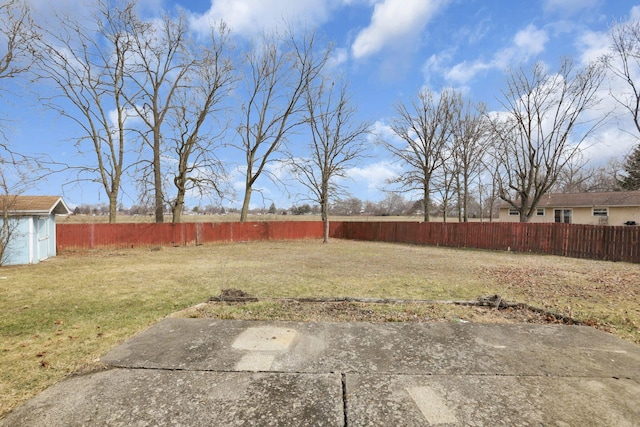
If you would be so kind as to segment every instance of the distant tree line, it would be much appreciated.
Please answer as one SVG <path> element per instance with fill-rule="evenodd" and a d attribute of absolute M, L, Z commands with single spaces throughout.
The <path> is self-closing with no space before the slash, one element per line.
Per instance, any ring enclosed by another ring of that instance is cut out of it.
<path fill-rule="evenodd" d="M 412 216 L 418 218 L 422 217 L 423 200 L 409 200 L 397 193 L 389 193 L 381 201 L 364 201 L 354 196 L 334 200 L 328 207 L 328 214 L 334 216 L 378 216 L 382 217 L 391 216 Z M 273 202 L 268 209 L 256 208 L 248 210 L 249 215 L 322 215 L 321 206 L 316 203 L 305 203 L 279 207 Z M 238 214 L 241 210 L 237 207 L 227 207 L 209 204 L 204 206 L 199 205 L 191 207 L 183 206 L 183 214 L 194 215 L 217 215 Z M 489 203 L 482 206 L 472 197 L 469 204 L 471 218 L 490 221 L 496 218 L 497 212 L 496 206 Z M 108 216 L 110 210 L 108 204 L 102 203 L 100 204 L 82 204 L 77 206 L 72 210 L 74 215 L 85 215 Z M 127 207 L 120 205 L 118 209 L 118 215 L 139 216 L 152 216 L 156 213 L 153 205 L 134 205 Z M 455 217 L 457 213 L 457 205 L 451 205 L 445 213 L 443 204 L 434 203 L 430 213 L 431 217 Z M 165 206 L 164 215 L 171 215 L 172 211 L 170 206 Z"/>

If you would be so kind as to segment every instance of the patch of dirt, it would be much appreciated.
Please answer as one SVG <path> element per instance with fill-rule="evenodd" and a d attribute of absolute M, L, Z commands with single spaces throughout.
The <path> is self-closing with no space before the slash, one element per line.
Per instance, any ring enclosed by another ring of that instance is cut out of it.
<path fill-rule="evenodd" d="M 503 300 L 498 296 L 479 298 L 475 305 L 469 302 L 463 304 L 428 302 L 379 303 L 350 301 L 301 301 L 294 299 L 275 299 L 259 300 L 253 296 L 251 300 L 244 300 L 244 291 L 231 290 L 234 292 L 222 293 L 228 297 L 238 295 L 238 298 L 232 301 L 220 299 L 224 296 L 210 298 L 209 302 L 197 306 L 180 313 L 180 317 L 252 320 L 314 321 L 323 322 L 435 322 L 444 321 L 490 323 L 554 323 L 577 324 L 577 322 L 560 315 L 518 304 L 511 304 Z"/>
<path fill-rule="evenodd" d="M 209 301 L 257 301 L 258 299 L 254 296 L 239 289 L 231 288 L 226 289 L 221 289 L 220 295 L 216 296 L 210 298 Z"/>

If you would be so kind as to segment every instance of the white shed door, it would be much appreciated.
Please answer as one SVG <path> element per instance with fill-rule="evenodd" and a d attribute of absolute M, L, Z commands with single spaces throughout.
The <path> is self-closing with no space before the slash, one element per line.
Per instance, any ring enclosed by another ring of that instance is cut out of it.
<path fill-rule="evenodd" d="M 47 217 L 38 217 L 37 223 L 38 255 L 38 261 L 43 260 L 49 258 L 49 241 L 50 237 L 49 222 Z"/>

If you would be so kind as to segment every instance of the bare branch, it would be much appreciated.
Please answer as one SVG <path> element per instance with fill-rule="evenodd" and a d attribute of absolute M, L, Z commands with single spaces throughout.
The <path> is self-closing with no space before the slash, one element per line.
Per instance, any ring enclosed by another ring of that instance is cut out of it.
<path fill-rule="evenodd" d="M 346 173 L 364 153 L 364 137 L 368 132 L 370 124 L 358 122 L 355 116 L 357 111 L 349 96 L 347 84 L 340 82 L 337 87 L 334 81 L 320 80 L 317 85 L 308 85 L 304 94 L 306 122 L 311 130 L 311 140 L 307 146 L 308 158 L 301 159 L 289 154 L 290 165 L 299 182 L 309 190 L 320 206 L 322 220 L 324 224 L 324 243 L 328 242 L 329 223 L 328 214 L 331 199 L 335 199 L 342 187 L 339 182 L 339 178 L 346 178 Z"/>
<path fill-rule="evenodd" d="M 428 222 L 430 218 L 430 211 L 432 187 L 432 181 L 434 173 L 441 168 L 450 155 L 449 144 L 453 135 L 453 127 L 454 113 L 460 100 L 452 90 L 444 90 L 436 101 L 433 93 L 427 89 L 423 89 L 418 95 L 418 99 L 412 103 L 410 107 L 401 102 L 396 105 L 396 109 L 398 116 L 391 125 L 393 132 L 403 141 L 403 145 L 397 147 L 392 141 L 384 141 L 386 148 L 407 168 L 397 181 L 404 189 L 421 191 L 423 199 L 424 220 Z"/>
<path fill-rule="evenodd" d="M 305 34 L 299 40 L 290 28 L 284 35 L 276 33 L 264 36 L 245 56 L 244 83 L 247 99 L 242 108 L 242 121 L 237 130 L 242 143 L 238 148 L 244 153 L 246 162 L 245 191 L 240 221 L 246 220 L 253 187 L 269 162 L 275 160 L 275 155 L 280 149 L 293 129 L 304 123 L 301 113 L 304 107 L 301 99 L 307 87 L 318 79 L 331 51 L 329 48 L 317 50 L 315 34 Z"/>
<path fill-rule="evenodd" d="M 196 64 L 192 42 L 188 37 L 189 33 L 187 18 L 182 15 L 175 18 L 166 14 L 161 20 L 132 28 L 130 35 L 132 42 L 132 54 L 129 67 L 132 91 L 123 95 L 144 124 L 138 134 L 144 146 L 150 148 L 151 154 L 156 223 L 164 222 L 164 203 L 162 159 L 163 147 L 162 142 L 165 120 L 175 106 L 174 102 L 178 92 L 188 87 L 187 77 Z"/>
<path fill-rule="evenodd" d="M 606 116 L 594 121 L 581 121 L 585 112 L 596 106 L 599 101 L 597 91 L 602 81 L 604 68 L 599 64 L 594 64 L 576 72 L 570 59 L 564 59 L 558 72 L 549 75 L 543 65 L 538 63 L 529 71 L 522 70 L 511 71 L 507 78 L 507 89 L 502 92 L 502 103 L 505 111 L 491 116 L 491 132 L 496 145 L 493 153 L 501 174 L 500 185 L 500 197 L 520 212 L 520 221 L 525 222 L 531 218 L 541 197 L 550 190 L 567 164 L 579 154 L 582 143 L 606 118 Z"/>
<path fill-rule="evenodd" d="M 611 91 L 611 95 L 615 101 L 628 111 L 638 132 L 637 137 L 640 137 L 640 84 L 636 81 L 640 68 L 640 21 L 634 20 L 630 20 L 626 22 L 619 23 L 612 27 L 610 36 L 612 44 L 611 47 L 611 52 L 605 59 L 608 69 L 616 76 L 627 86 L 628 92 Z"/>
<path fill-rule="evenodd" d="M 0 4 L 0 79 L 9 78 L 14 78 L 28 70 L 32 61 L 32 44 L 38 38 L 37 34 L 33 29 L 34 24 L 31 20 L 29 8 L 25 2 L 18 0 L 8 0 Z"/>
<path fill-rule="evenodd" d="M 224 166 L 214 153 L 220 144 L 219 139 L 227 129 L 227 124 L 218 117 L 223 113 L 226 105 L 224 101 L 228 98 L 236 80 L 233 64 L 228 55 L 231 48 L 228 28 L 222 23 L 218 28 L 212 28 L 208 46 L 200 46 L 201 57 L 197 58 L 195 64 L 186 77 L 189 82 L 189 88 L 180 88 L 175 94 L 175 105 L 170 114 L 170 126 L 174 129 L 173 136 L 166 138 L 170 148 L 166 155 L 174 154 L 175 165 L 170 173 L 176 192 L 175 197 L 169 201 L 173 212 L 173 223 L 179 222 L 187 192 L 197 191 L 202 195 L 212 190 L 221 197 L 222 193 L 221 183 L 225 176 Z M 205 129 L 207 122 L 213 125 Z"/>

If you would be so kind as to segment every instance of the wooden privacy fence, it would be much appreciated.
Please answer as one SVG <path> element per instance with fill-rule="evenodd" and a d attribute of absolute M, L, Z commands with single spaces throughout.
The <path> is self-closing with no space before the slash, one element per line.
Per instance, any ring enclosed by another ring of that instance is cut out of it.
<path fill-rule="evenodd" d="M 157 224 L 132 223 L 116 224 L 58 224 L 56 230 L 57 247 L 58 251 L 73 249 L 119 248 L 129 248 L 145 246 L 184 246 L 215 242 L 232 242 L 262 240 L 282 240 L 316 238 L 322 238 L 322 222 L 289 221 L 287 222 L 201 223 Z"/>
<path fill-rule="evenodd" d="M 331 222 L 330 234 L 332 238 L 402 243 L 548 254 L 580 258 L 640 263 L 640 227 L 622 227 L 568 224 L 490 223 L 350 222 Z M 57 251 L 72 249 L 127 248 L 146 246 L 182 246 L 216 242 L 229 242 L 270 240 L 320 239 L 323 231 L 322 222 L 295 221 L 277 222 L 148 224 L 57 224 Z"/>
<path fill-rule="evenodd" d="M 338 238 L 360 240 L 420 244 L 436 246 L 457 247 L 539 253 L 590 259 L 633 262 L 640 263 L 640 227 L 626 226 L 621 227 L 571 224 L 509 223 L 424 223 L 402 222 L 343 222 L 334 224 L 332 235 Z"/>

